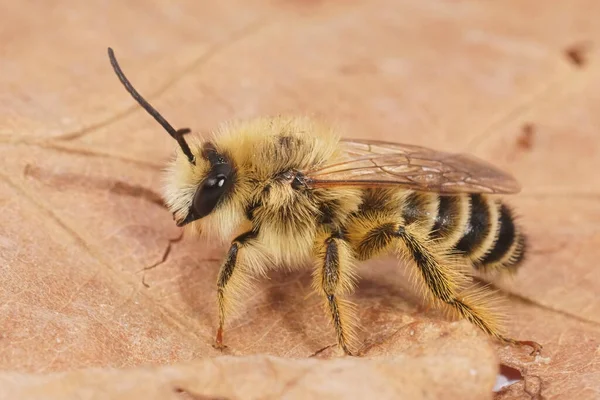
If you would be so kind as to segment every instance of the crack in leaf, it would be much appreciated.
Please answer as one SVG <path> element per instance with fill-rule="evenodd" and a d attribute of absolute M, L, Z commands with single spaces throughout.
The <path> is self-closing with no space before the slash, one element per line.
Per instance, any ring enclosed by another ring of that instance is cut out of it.
<path fill-rule="evenodd" d="M 320 354 L 326 350 L 331 348 L 337 345 L 335 343 L 326 346 L 314 352 L 307 357 L 308 358 L 313 358 Z"/>
<path fill-rule="evenodd" d="M 151 287 L 145 281 L 145 272 L 149 270 L 153 269 L 166 262 L 168 257 L 171 252 L 173 245 L 181 241 L 184 235 L 184 231 L 182 230 L 179 235 L 175 238 L 169 240 L 167 245 L 160 260 L 149 266 L 143 268 L 142 270 L 144 273 L 142 277 L 142 283 L 147 289 Z"/>
<path fill-rule="evenodd" d="M 499 363 L 498 367 L 499 373 L 498 371 L 499 376 L 506 378 L 506 382 L 504 382 L 499 385 L 500 382 L 496 381 L 496 386 L 494 387 L 493 392 L 503 392 L 509 387 L 520 382 L 524 382 L 524 377 L 521 370 L 517 368 L 512 367 L 503 363 Z"/>
<path fill-rule="evenodd" d="M 68 173 L 55 173 L 30 164 L 26 164 L 23 170 L 23 176 L 32 178 L 44 183 L 49 184 L 58 189 L 64 189 L 68 187 L 83 188 L 90 187 L 101 190 L 106 190 L 119 196 L 128 196 L 142 199 L 150 203 L 158 206 L 162 208 L 166 207 L 161 195 L 149 188 L 139 185 L 131 184 L 125 181 Z"/>
<path fill-rule="evenodd" d="M 375 348 L 383 345 L 387 342 L 392 339 L 402 330 L 408 327 L 419 324 L 418 320 L 407 324 L 403 325 L 396 329 L 390 334 L 386 335 L 380 339 L 371 341 L 371 343 L 365 343 L 362 348 L 357 351 L 357 356 L 363 356 L 369 351 Z"/>
<path fill-rule="evenodd" d="M 179 395 L 184 399 L 199 400 L 230 400 L 226 397 L 216 396 L 218 397 L 212 396 L 208 396 L 195 393 L 189 389 L 185 389 L 179 386 L 173 388 L 174 392 Z"/>
<path fill-rule="evenodd" d="M 133 185 L 126 182 L 116 180 L 111 188 L 110 192 L 118 195 L 122 195 L 134 197 L 143 199 L 162 208 L 167 208 L 163 200 L 161 195 L 152 190 L 140 185 Z"/>
<path fill-rule="evenodd" d="M 210 46 L 208 50 L 187 66 L 168 80 L 159 88 L 147 97 L 147 101 L 151 102 L 155 100 L 192 71 L 206 63 L 219 54 L 228 48 L 252 35 L 257 33 L 269 24 L 265 18 L 260 18 L 248 24 L 239 30 L 234 32 L 224 40 Z M 114 123 L 125 118 L 133 112 L 139 109 L 139 105 L 136 103 L 120 112 L 104 120 L 78 130 L 53 137 L 51 141 L 72 141 L 81 138 L 102 128 L 109 126 Z"/>

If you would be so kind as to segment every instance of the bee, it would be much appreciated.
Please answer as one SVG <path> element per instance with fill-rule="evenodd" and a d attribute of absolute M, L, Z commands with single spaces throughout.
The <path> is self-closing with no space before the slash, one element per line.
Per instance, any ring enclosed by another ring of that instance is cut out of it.
<path fill-rule="evenodd" d="M 338 345 L 345 354 L 352 355 L 356 343 L 354 307 L 344 297 L 353 291 L 356 281 L 355 264 L 393 251 L 414 265 L 417 279 L 429 299 L 471 322 L 489 335 L 505 343 L 531 346 L 537 353 L 542 347 L 535 342 L 516 340 L 506 336 L 485 292 L 473 285 L 471 272 L 514 272 L 523 261 L 526 250 L 525 233 L 516 222 L 511 209 L 494 195 L 517 193 L 521 189 L 513 177 L 472 156 L 442 152 L 419 146 L 372 140 L 343 139 L 330 127 L 306 117 L 284 117 L 260 118 L 223 124 L 211 138 L 184 139 L 189 129 L 175 129 L 137 92 L 121 69 L 110 47 L 108 52 L 113 69 L 128 92 L 178 143 L 175 157 L 165 173 L 164 200 L 179 227 L 185 227 L 195 233 L 231 243 L 219 271 L 216 285 L 219 322 L 214 347 L 224 349 L 224 328 L 227 316 L 252 278 L 266 274 L 269 269 L 287 266 L 313 264 L 313 287 L 320 294 L 336 334 Z"/>

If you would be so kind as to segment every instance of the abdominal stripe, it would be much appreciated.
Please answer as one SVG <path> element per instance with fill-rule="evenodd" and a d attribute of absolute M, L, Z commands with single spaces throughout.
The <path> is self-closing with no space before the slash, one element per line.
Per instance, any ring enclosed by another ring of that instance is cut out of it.
<path fill-rule="evenodd" d="M 495 233 L 490 231 L 491 224 L 489 206 L 485 198 L 479 194 L 471 194 L 469 197 L 471 203 L 469 219 L 465 228 L 463 236 L 455 246 L 455 249 L 467 255 L 478 251 L 480 246 L 482 245 L 489 234 Z"/>
<path fill-rule="evenodd" d="M 468 212 L 469 208 L 467 207 L 463 207 L 463 202 L 468 202 L 468 198 L 460 196 L 439 196 L 438 212 L 435 218 L 433 226 L 430 233 L 430 237 L 448 244 L 449 246 L 453 246 L 460 238 L 460 236 L 456 237 L 463 230 L 464 218 L 463 213 Z M 454 239 L 450 242 L 447 242 L 451 239 Z"/>
<path fill-rule="evenodd" d="M 498 225 L 499 232 L 498 237 L 494 245 L 491 249 L 481 261 L 482 264 L 488 264 L 499 261 L 504 258 L 506 254 L 510 251 L 516 238 L 516 232 L 511 211 L 506 205 L 501 204 Z M 521 246 L 519 246 L 519 252 L 523 246 L 524 248 L 524 239 L 520 236 Z M 517 258 L 522 254 L 516 254 Z"/>

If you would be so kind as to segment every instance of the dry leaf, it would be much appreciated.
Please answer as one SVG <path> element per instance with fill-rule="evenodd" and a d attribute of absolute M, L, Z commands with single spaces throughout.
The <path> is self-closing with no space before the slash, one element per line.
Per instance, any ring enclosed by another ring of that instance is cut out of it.
<path fill-rule="evenodd" d="M 600 76 L 593 45 L 586 50 L 586 68 L 572 68 L 564 59 L 564 47 L 576 42 L 599 43 L 600 29 L 596 19 L 600 6 L 593 0 L 558 2 L 542 7 L 538 1 L 411 1 L 337 2 L 290 0 L 209 2 L 94 2 L 21 2 L 1 7 L 4 22 L 0 30 L 0 155 L 3 160 L 0 187 L 3 220 L 0 229 L 0 368 L 0 396 L 14 398 L 68 398 L 87 393 L 94 397 L 229 398 L 375 395 L 379 397 L 490 398 L 499 362 L 522 375 L 522 380 L 497 392 L 495 398 L 600 398 L 600 284 L 596 256 L 600 240 L 600 112 Z M 105 47 L 112 46 L 130 79 L 174 125 L 206 133 L 227 119 L 279 113 L 311 114 L 336 124 L 345 135 L 410 142 L 450 151 L 469 151 L 515 174 L 525 190 L 511 199 L 531 237 L 531 255 L 515 279 L 494 282 L 506 294 L 512 336 L 542 342 L 544 352 L 533 360 L 524 349 L 495 345 L 467 323 L 447 321 L 438 311 L 425 309 L 406 280 L 407 268 L 390 258 L 363 264 L 360 284 L 352 300 L 359 304 L 363 358 L 338 359 L 333 334 L 315 296 L 310 297 L 310 271 L 271 274 L 270 280 L 259 282 L 239 314 L 229 320 L 226 332 L 228 357 L 212 348 L 215 332 L 215 279 L 224 249 L 182 236 L 159 199 L 161 171 L 175 144 L 125 93 L 110 68 Z M 524 124 L 535 124 L 535 138 L 524 152 L 520 142 Z"/>
<path fill-rule="evenodd" d="M 491 398 L 491 390 L 497 371 L 493 363 L 494 355 L 484 339 L 475 337 L 462 324 L 447 331 L 428 328 L 430 336 L 428 340 L 397 356 L 370 358 L 340 358 L 328 360 L 279 358 L 263 356 L 205 358 L 194 362 L 155 368 L 89 370 L 43 375 L 4 374 L 0 376 L 0 397 L 5 398 L 34 399 L 42 396 L 46 399 L 80 399 L 83 393 L 93 393 L 95 398 L 128 399 L 134 398 L 153 399 L 181 399 L 184 393 L 195 399 L 213 399 L 236 398 L 242 399 L 277 398 L 303 399 L 308 398 L 366 398 L 376 393 L 383 399 L 405 398 L 416 399 L 445 398 L 478 399 Z M 463 340 L 457 341 L 454 336 L 463 335 Z"/>

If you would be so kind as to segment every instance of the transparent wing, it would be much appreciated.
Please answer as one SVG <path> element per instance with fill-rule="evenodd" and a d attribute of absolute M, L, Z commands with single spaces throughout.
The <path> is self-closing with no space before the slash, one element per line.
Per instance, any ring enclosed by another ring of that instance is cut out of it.
<path fill-rule="evenodd" d="M 372 140 L 343 139 L 340 143 L 345 154 L 345 160 L 331 164 L 321 166 L 306 173 L 310 187 L 326 187 L 343 186 L 370 187 L 401 186 L 415 190 L 442 193 L 481 193 L 504 194 L 520 192 L 520 185 L 512 176 L 498 169 L 486 162 L 470 155 L 446 153 L 419 146 Z"/>

